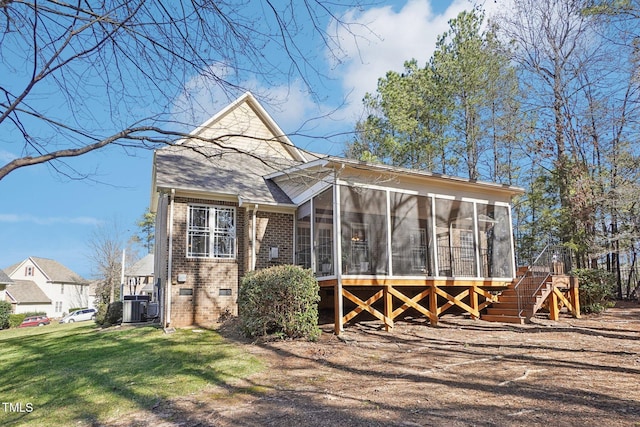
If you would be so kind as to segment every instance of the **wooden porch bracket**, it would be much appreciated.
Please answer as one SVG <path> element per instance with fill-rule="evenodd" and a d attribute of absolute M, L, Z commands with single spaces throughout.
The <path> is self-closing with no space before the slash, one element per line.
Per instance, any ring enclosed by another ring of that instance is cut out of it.
<path fill-rule="evenodd" d="M 355 309 L 343 316 L 343 324 L 346 323 L 364 311 L 368 312 L 383 322 L 386 328 L 393 328 L 393 320 L 373 307 L 373 304 L 384 296 L 384 289 L 382 289 L 369 298 L 365 302 L 347 290 L 343 288 L 342 291 L 343 296 L 357 305 Z"/>
<path fill-rule="evenodd" d="M 396 309 L 391 313 L 391 318 L 394 319 L 408 309 L 413 308 L 426 316 L 433 323 L 437 323 L 437 315 L 425 307 L 419 304 L 420 301 L 431 294 L 431 289 L 427 289 L 421 292 L 412 298 L 408 297 L 389 285 L 388 292 L 392 295 L 405 303 L 403 305 Z"/>
<path fill-rule="evenodd" d="M 562 290 L 555 286 L 549 296 L 550 299 L 549 304 L 550 319 L 555 321 L 559 320 L 560 303 L 562 303 L 572 314 L 575 318 L 580 318 L 579 298 L 574 295 L 578 288 L 571 288 L 567 291 L 567 295 L 565 296 Z M 576 307 L 575 301 L 578 301 L 578 306 Z"/>
<path fill-rule="evenodd" d="M 388 284 L 378 285 L 382 288 L 365 300 L 361 299 L 345 288 L 342 288 L 342 296 L 357 306 L 341 318 L 336 315 L 336 319 L 345 324 L 363 312 L 368 312 L 383 323 L 387 331 L 393 328 L 395 319 L 409 309 L 414 309 L 426 317 L 435 326 L 438 322 L 439 315 L 452 307 L 457 306 L 470 314 L 473 319 L 479 319 L 480 311 L 497 301 L 497 296 L 477 285 L 461 286 L 453 286 L 462 291 L 453 295 L 435 284 L 428 284 L 414 296 L 409 296 L 402 291 L 403 286 L 395 286 Z M 381 311 L 372 306 L 381 299 L 384 307 Z M 394 298 L 403 304 L 394 309 Z M 445 299 L 445 303 L 439 306 L 438 301 L 439 296 Z M 462 300 L 469 297 L 469 305 Z M 412 290 L 418 286 L 411 286 Z M 420 303 L 423 301 L 427 302 L 427 304 Z"/>
<path fill-rule="evenodd" d="M 443 312 L 454 306 L 458 306 L 466 311 L 476 318 L 479 317 L 480 314 L 478 310 L 473 308 L 462 301 L 462 298 L 466 297 L 472 293 L 473 286 L 463 291 L 455 296 L 449 294 L 438 287 L 434 285 L 434 292 L 443 297 L 449 301 L 442 306 L 436 310 L 438 315 Z"/>

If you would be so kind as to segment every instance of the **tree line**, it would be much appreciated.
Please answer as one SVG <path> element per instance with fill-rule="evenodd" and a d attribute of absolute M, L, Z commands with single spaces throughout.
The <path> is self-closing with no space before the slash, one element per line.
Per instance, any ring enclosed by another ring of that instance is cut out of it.
<path fill-rule="evenodd" d="M 519 262 L 530 260 L 548 244 L 560 244 L 573 249 L 578 267 L 604 268 L 617 273 L 619 298 L 636 286 L 620 270 L 636 268 L 640 219 L 638 125 L 640 102 L 640 36 L 639 31 L 640 5 L 637 1 L 617 0 L 518 0 L 508 12 L 488 19 L 480 8 L 463 12 L 449 22 L 449 29 L 439 37 L 432 57 L 423 66 L 414 59 L 406 61 L 402 72 L 390 71 L 379 80 L 376 91 L 364 96 L 365 118 L 358 122 L 354 139 L 347 144 L 346 154 L 353 158 L 519 186 L 526 188 L 526 194 L 514 201 L 514 222 Z"/>

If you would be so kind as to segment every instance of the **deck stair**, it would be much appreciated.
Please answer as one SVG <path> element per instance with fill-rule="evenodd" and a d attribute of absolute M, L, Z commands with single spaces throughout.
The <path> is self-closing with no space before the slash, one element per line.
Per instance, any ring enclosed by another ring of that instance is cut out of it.
<path fill-rule="evenodd" d="M 517 278 L 509 285 L 510 286 L 497 297 L 498 301 L 488 308 L 486 314 L 481 315 L 481 319 L 487 321 L 523 324 L 528 322 L 543 305 L 544 302 L 553 291 L 552 279 L 550 275 L 541 276 L 528 274 Z M 535 289 L 525 298 L 519 296 L 516 287 L 517 285 L 529 289 Z"/>
<path fill-rule="evenodd" d="M 518 269 L 515 279 L 509 285 L 506 290 L 502 292 L 481 317 L 482 320 L 489 321 L 521 324 L 528 323 L 533 316 L 546 304 L 550 311 L 550 317 L 553 321 L 558 319 L 559 306 L 563 305 L 567 307 L 575 317 L 579 317 L 579 301 L 577 281 L 564 273 L 571 271 L 571 252 L 561 247 L 547 246 L 529 266 Z"/>

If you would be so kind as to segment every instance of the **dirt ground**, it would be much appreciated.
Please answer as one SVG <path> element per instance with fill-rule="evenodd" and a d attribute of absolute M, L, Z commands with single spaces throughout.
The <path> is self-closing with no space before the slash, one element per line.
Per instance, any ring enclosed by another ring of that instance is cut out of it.
<path fill-rule="evenodd" d="M 220 331 L 266 362 L 268 369 L 245 380 L 237 380 L 232 386 L 212 388 L 199 395 L 189 396 L 164 404 L 137 420 L 123 420 L 129 425 L 188 426 L 487 426 L 640 426 L 640 305 L 634 302 L 621 303 L 603 314 L 574 319 L 566 315 L 557 323 L 540 314 L 528 325 L 513 325 L 472 320 L 464 316 L 445 315 L 437 327 L 430 327 L 422 318 L 399 321 L 391 332 L 386 332 L 378 322 L 365 322 L 348 325 L 341 339 L 334 335 L 331 324 L 323 325 L 323 333 L 319 342 L 286 341 L 255 343 L 240 340 L 228 325 Z"/>

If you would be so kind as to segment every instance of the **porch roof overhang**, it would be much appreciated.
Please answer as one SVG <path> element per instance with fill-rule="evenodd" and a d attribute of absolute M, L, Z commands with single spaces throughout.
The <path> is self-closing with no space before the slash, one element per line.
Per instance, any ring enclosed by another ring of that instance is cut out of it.
<path fill-rule="evenodd" d="M 483 181 L 419 170 L 381 164 L 376 164 L 350 159 L 330 156 L 322 157 L 322 158 L 269 174 L 264 178 L 273 179 L 282 176 L 295 173 L 299 173 L 305 170 L 327 168 L 336 169 L 340 169 L 348 167 L 357 170 L 381 173 L 396 177 L 411 177 L 428 181 L 437 181 L 441 183 L 449 183 L 458 187 L 463 187 L 484 188 L 491 191 L 498 192 L 512 196 L 520 195 L 525 193 L 525 188 L 505 184 L 501 184 Z"/>

